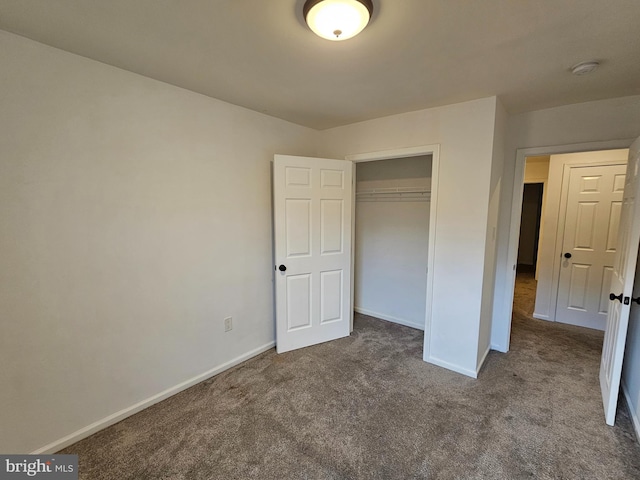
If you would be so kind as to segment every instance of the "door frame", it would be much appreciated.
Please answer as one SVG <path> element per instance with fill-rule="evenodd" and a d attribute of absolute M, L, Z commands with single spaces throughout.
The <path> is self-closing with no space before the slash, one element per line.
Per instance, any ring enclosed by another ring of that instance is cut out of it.
<path fill-rule="evenodd" d="M 433 295 L 434 269 L 430 267 L 434 264 L 435 250 L 435 238 L 437 218 L 437 203 L 440 144 L 426 145 L 347 155 L 345 159 L 353 162 L 353 177 L 354 187 L 352 191 L 353 198 L 352 205 L 352 236 L 351 295 L 351 331 L 353 330 L 355 258 L 355 210 L 356 206 L 355 195 L 355 172 L 357 163 L 372 161 L 432 155 L 432 162 L 429 230 L 428 241 L 426 297 L 424 342 L 424 350 L 423 357 L 426 361 L 430 355 L 431 321 L 432 314 L 431 309 Z"/>
<path fill-rule="evenodd" d="M 501 347 L 500 351 L 508 352 L 510 347 L 510 341 L 516 273 L 518 244 L 519 240 L 520 220 L 523 198 L 524 174 L 526 158 L 530 156 L 538 156 L 596 151 L 629 148 L 635 139 L 629 139 L 589 142 L 552 146 L 520 148 L 516 150 L 516 154 L 512 195 L 512 204 L 510 216 L 507 261 L 505 267 L 507 280 L 506 285 L 508 294 L 504 297 L 501 317 L 506 319 L 501 337 L 505 339 L 504 351 Z"/>

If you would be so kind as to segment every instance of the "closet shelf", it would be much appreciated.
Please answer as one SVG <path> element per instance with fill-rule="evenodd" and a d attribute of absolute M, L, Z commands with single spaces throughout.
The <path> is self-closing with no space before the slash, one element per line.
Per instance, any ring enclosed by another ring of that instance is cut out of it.
<path fill-rule="evenodd" d="M 405 187 L 396 187 L 394 188 L 381 188 L 357 191 L 356 196 L 356 200 L 374 200 L 378 199 L 383 200 L 392 200 L 396 199 L 401 200 L 429 200 L 431 191 L 427 188 Z"/>

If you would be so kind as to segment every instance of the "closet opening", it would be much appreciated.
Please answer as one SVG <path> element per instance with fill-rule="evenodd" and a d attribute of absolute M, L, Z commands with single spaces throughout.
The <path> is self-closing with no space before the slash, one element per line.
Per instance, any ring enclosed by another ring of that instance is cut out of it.
<path fill-rule="evenodd" d="M 427 304 L 427 279 L 429 252 L 429 235 L 433 157 L 430 153 L 425 155 L 359 162 L 355 164 L 354 295 L 354 311 L 359 313 L 425 331 L 425 323 Z"/>

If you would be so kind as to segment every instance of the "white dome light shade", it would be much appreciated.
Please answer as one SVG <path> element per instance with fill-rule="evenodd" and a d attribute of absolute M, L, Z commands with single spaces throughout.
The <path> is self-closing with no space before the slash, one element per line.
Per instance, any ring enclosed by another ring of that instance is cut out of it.
<path fill-rule="evenodd" d="M 314 33 L 323 38 L 334 41 L 342 41 L 353 37 L 362 31 L 368 25 L 373 7 L 371 0 L 308 0 L 304 6 L 304 13 L 306 21 L 309 26 Z"/>

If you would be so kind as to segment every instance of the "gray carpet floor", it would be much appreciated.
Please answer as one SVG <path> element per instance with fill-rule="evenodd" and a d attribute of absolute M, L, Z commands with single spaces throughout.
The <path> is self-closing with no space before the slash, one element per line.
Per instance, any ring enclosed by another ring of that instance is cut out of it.
<path fill-rule="evenodd" d="M 615 428 L 604 424 L 598 381 L 599 359 L 603 333 L 531 319 L 535 281 L 527 276 L 518 280 L 511 349 L 507 355 L 491 351 L 477 381 L 421 361 L 423 332 L 358 314 L 351 337 L 280 355 L 270 351 L 183 392 L 61 451 L 80 455 L 80 479 L 573 479 L 640 479 L 640 451 L 625 406 L 621 404 Z"/>

